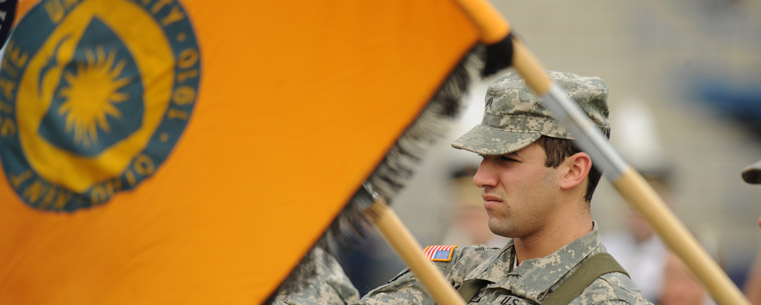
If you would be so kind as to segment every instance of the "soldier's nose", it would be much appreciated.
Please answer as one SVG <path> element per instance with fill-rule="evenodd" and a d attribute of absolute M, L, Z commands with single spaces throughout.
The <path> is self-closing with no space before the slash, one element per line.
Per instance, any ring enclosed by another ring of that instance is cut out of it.
<path fill-rule="evenodd" d="M 476 186 L 483 188 L 496 185 L 496 181 L 495 176 L 493 172 L 493 161 L 491 156 L 486 156 L 481 162 L 477 171 L 473 178 L 473 181 Z"/>

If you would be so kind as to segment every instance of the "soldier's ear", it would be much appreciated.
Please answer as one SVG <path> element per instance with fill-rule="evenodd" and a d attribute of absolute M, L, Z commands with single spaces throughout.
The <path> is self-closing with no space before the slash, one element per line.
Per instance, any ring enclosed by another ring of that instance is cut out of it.
<path fill-rule="evenodd" d="M 561 189 L 566 190 L 575 188 L 583 184 L 589 173 L 592 167 L 591 157 L 586 153 L 580 152 L 566 158 L 559 168 L 562 175 L 560 183 Z"/>

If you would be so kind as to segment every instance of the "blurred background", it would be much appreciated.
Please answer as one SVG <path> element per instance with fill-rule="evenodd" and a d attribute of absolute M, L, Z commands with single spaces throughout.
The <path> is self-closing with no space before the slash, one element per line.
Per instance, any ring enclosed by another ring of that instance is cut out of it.
<path fill-rule="evenodd" d="M 633 1 L 611 0 L 570 1 L 550 0 L 519 1 L 493 0 L 493 4 L 511 24 L 512 28 L 548 69 L 602 77 L 610 89 L 609 102 L 611 109 L 612 143 L 633 166 L 663 181 L 663 196 L 677 215 L 741 288 L 761 243 L 761 230 L 757 223 L 761 208 L 761 186 L 745 184 L 740 175 L 742 168 L 761 159 L 761 2 L 745 0 L 711 0 Z M 393 207 L 423 246 L 463 240 L 460 224 L 481 216 L 463 212 L 463 193 L 452 184 L 480 160 L 477 156 L 450 148 L 449 143 L 480 121 L 487 82 L 475 84 L 461 116 L 453 125 L 450 135 L 430 150 L 413 180 L 394 202 Z M 346 270 L 362 294 L 390 279 L 405 266 L 376 232 L 371 232 L 369 238 L 353 253 L 341 258 Z M 614 235 L 628 230 L 627 204 L 603 177 L 592 202 L 593 216 L 603 234 Z"/>

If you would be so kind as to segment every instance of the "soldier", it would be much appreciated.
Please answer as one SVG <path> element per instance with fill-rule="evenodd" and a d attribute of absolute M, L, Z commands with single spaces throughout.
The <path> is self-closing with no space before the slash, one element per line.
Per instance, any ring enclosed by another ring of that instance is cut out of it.
<path fill-rule="evenodd" d="M 761 304 L 761 248 L 756 255 L 755 261 L 744 285 L 744 292 L 751 304 Z M 746 183 L 753 184 L 761 184 L 761 161 L 759 161 L 745 168 L 742 173 L 742 177 Z M 758 222 L 759 226 L 761 226 L 761 217 L 759 217 Z"/>
<path fill-rule="evenodd" d="M 552 300 L 567 304 L 649 304 L 621 268 L 603 268 L 617 263 L 605 254 L 596 224 L 591 219 L 590 200 L 601 175 L 592 165 L 590 156 L 573 145 L 572 135 L 551 116 L 537 96 L 530 92 L 522 78 L 514 73 L 508 73 L 489 85 L 483 122 L 452 143 L 453 147 L 478 153 L 483 159 L 472 181 L 482 189 L 483 204 L 489 216 L 488 224 L 492 232 L 512 239 L 502 249 L 482 246 L 443 248 L 438 252 L 428 251 L 429 256 L 453 286 L 472 304 L 539 304 Z M 305 267 L 291 275 L 295 280 L 281 290 L 274 302 L 282 304 L 430 304 L 434 302 L 413 275 L 407 269 L 386 284 L 370 292 L 359 301 L 356 291 L 341 273 L 324 271 L 335 270 L 335 260 L 319 248 L 307 256 Z M 607 99 L 608 90 L 601 79 L 560 72 L 550 72 L 555 81 L 578 102 L 594 123 L 604 134 L 609 134 Z M 575 291 L 565 284 L 584 283 Z M 587 279 L 580 279 L 583 274 L 591 274 Z M 584 272 L 574 272 L 583 266 Z"/>

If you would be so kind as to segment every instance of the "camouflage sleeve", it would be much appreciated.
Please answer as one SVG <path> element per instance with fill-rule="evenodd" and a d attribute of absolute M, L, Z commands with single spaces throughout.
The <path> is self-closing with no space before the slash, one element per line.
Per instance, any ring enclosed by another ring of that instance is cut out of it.
<path fill-rule="evenodd" d="M 307 255 L 281 286 L 272 304 L 281 305 L 307 305 L 350 304 L 359 300 L 359 294 L 334 257 L 317 246 Z"/>
<path fill-rule="evenodd" d="M 317 251 L 313 250 L 283 285 L 273 301 L 273 305 L 301 305 L 350 304 L 356 305 L 361 304 L 373 305 L 394 304 L 435 304 L 424 290 L 422 285 L 407 268 L 385 284 L 371 291 L 360 300 L 356 291 L 335 261 L 332 256 L 319 249 Z"/>
<path fill-rule="evenodd" d="M 409 269 L 405 269 L 401 273 L 391 280 L 385 285 L 379 287 L 371 291 L 360 300 L 357 304 L 375 305 L 406 304 L 435 304 L 428 294 L 424 289 L 422 285 L 415 277 Z"/>

